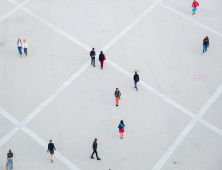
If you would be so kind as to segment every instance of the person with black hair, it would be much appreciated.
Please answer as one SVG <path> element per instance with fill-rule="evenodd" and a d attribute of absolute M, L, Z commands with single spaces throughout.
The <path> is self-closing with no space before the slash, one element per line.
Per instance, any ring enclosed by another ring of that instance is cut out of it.
<path fill-rule="evenodd" d="M 120 139 L 123 139 L 123 134 L 125 126 L 124 122 L 122 121 L 124 120 L 121 120 L 119 126 L 118 125 L 120 135 Z"/>
<path fill-rule="evenodd" d="M 137 71 L 135 71 L 135 74 L 133 78 L 134 80 L 135 87 L 133 88 L 137 88 L 136 89 L 138 92 L 137 83 L 138 81 L 139 83 L 139 74 L 138 76 Z"/>
<path fill-rule="evenodd" d="M 208 36 L 206 36 L 203 41 L 203 55 L 206 54 L 208 46 L 209 47 L 210 47 L 209 43 L 209 39 Z"/>
<path fill-rule="evenodd" d="M 13 169 L 13 154 L 11 150 L 9 150 L 9 153 L 7 155 L 7 161 L 9 168 L 9 170 Z"/>
<path fill-rule="evenodd" d="M 116 106 L 118 107 L 119 101 L 119 99 L 121 95 L 121 93 L 117 87 L 116 90 L 114 93 L 116 102 Z"/>
<path fill-rule="evenodd" d="M 93 47 L 91 53 L 90 51 L 91 61 L 91 66 L 92 64 L 94 68 L 95 66 L 95 60 L 96 52 L 95 52 Z"/>
<path fill-rule="evenodd" d="M 103 64 L 105 59 L 105 55 L 104 57 L 103 51 L 101 51 L 99 56 L 99 60 L 101 64 L 101 70 L 103 70 Z"/>
<path fill-rule="evenodd" d="M 48 143 L 48 148 L 47 152 L 50 152 L 51 156 L 51 161 L 53 164 L 54 154 L 54 150 L 56 150 L 56 149 L 53 143 L 52 144 L 52 140 L 51 139 L 49 145 Z"/>
<path fill-rule="evenodd" d="M 93 147 L 93 152 L 91 156 L 92 160 L 93 159 L 95 158 L 93 156 L 95 152 L 97 159 L 98 160 L 102 160 L 98 157 L 97 150 L 97 139 L 95 139 L 94 143 L 93 141 L 93 145 L 92 149 Z"/>

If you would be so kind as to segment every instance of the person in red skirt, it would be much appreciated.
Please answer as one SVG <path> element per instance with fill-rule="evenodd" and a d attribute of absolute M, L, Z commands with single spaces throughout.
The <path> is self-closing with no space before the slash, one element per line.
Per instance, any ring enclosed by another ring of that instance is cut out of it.
<path fill-rule="evenodd" d="M 121 120 L 119 126 L 118 125 L 120 135 L 120 139 L 123 139 L 123 134 L 125 126 L 123 120 Z"/>

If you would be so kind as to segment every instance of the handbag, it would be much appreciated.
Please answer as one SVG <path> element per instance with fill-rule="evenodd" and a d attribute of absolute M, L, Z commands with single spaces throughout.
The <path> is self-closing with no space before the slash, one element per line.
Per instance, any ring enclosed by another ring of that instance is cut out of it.
<path fill-rule="evenodd" d="M 106 60 L 105 55 L 103 53 L 104 57 L 104 60 Z"/>
<path fill-rule="evenodd" d="M 6 166 L 6 170 L 10 169 L 9 168 L 9 165 L 7 161 Z"/>

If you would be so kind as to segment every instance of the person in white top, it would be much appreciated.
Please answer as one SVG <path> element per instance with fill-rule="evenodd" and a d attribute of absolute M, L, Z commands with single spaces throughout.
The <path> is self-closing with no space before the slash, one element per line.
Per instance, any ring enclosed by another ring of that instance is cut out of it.
<path fill-rule="evenodd" d="M 20 37 L 17 42 L 18 51 L 19 51 L 21 58 L 22 56 L 22 43 Z"/>
<path fill-rule="evenodd" d="M 27 43 L 25 39 L 24 38 L 23 43 L 24 55 L 25 53 L 27 58 Z"/>

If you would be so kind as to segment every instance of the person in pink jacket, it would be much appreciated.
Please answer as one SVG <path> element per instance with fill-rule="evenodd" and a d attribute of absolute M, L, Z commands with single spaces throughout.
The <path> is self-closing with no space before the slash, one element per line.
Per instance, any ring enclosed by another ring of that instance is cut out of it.
<path fill-rule="evenodd" d="M 192 11 L 193 11 L 192 15 L 194 15 L 197 9 L 197 6 L 199 6 L 199 3 L 195 0 L 194 0 L 191 7 L 192 9 L 193 7 Z"/>

